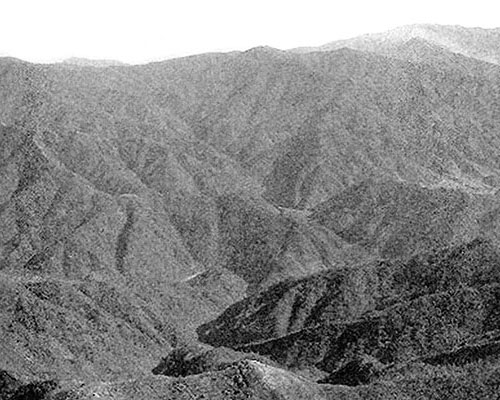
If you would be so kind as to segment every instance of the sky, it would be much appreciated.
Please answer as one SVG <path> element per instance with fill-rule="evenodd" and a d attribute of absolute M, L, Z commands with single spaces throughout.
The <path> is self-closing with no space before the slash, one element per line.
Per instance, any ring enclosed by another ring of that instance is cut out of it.
<path fill-rule="evenodd" d="M 403 25 L 418 23 L 436 23 L 488 28 L 500 27 L 500 7 L 497 0 L 454 1 L 426 0 L 415 1 L 365 0 L 322 1 L 318 0 L 296 1 L 185 0 L 177 1 L 142 0 L 138 1 L 119 0 L 0 0 L 0 56 L 10 56 L 34 62 L 55 62 L 71 57 L 118 60 L 129 63 L 141 63 L 194 54 L 216 51 L 244 50 L 262 45 L 285 49 L 303 46 L 314 46 L 367 33 L 375 33 Z"/>

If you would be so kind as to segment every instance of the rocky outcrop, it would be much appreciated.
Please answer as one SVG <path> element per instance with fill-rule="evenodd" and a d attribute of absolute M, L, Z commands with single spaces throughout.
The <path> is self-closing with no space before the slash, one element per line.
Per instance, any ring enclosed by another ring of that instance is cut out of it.
<path fill-rule="evenodd" d="M 208 349 L 202 347 L 184 346 L 175 349 L 171 352 L 152 370 L 153 374 L 158 375 L 174 376 L 174 377 L 200 374 L 205 372 L 221 370 L 234 363 L 244 360 L 255 360 L 267 365 L 276 366 L 273 362 L 265 357 L 258 354 L 246 353 L 235 351 L 229 348 L 223 347 Z"/>

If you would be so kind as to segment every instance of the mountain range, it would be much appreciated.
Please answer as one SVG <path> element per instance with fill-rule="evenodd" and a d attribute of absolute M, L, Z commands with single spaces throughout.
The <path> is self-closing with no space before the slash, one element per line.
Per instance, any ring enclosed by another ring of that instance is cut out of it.
<path fill-rule="evenodd" d="M 398 54 L 408 44 L 417 44 L 428 49 L 439 47 L 450 52 L 483 61 L 496 64 L 500 64 L 500 52 L 497 44 L 500 39 L 500 29 L 467 28 L 456 25 L 445 25 L 418 24 L 399 27 L 388 31 L 376 34 L 368 34 L 349 39 L 332 42 L 318 47 L 298 48 L 292 50 L 298 52 L 331 51 L 345 47 L 362 51 L 366 51 L 395 56 L 399 58 Z"/>
<path fill-rule="evenodd" d="M 205 54 L 141 65 L 74 60 L 68 63 L 38 65 L 7 57 L 0 62 L 0 399 L 85 399 L 95 397 L 137 399 L 386 399 L 496 398 L 500 379 L 500 285 L 500 30 L 420 24 L 309 48 L 285 51 L 262 46 L 241 52 Z"/>

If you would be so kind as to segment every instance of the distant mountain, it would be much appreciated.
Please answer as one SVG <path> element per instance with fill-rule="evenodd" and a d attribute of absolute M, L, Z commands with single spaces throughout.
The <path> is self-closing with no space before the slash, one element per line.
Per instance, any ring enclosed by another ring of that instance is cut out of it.
<path fill-rule="evenodd" d="M 491 63 L 500 64 L 500 50 L 498 44 L 500 40 L 500 28 L 495 29 L 469 28 L 456 26 L 421 24 L 400 27 L 381 33 L 364 35 L 350 39 L 336 41 L 317 47 L 298 48 L 293 51 L 299 52 L 330 51 L 346 47 L 362 51 L 368 51 L 383 54 L 397 54 L 398 47 L 411 42 L 416 39 L 445 49 L 451 52 Z"/>
<path fill-rule="evenodd" d="M 119 66 L 123 66 L 128 65 L 120 61 L 112 60 L 101 60 L 82 58 L 72 57 L 62 61 L 63 64 L 72 65 L 82 67 L 97 67 L 101 68 L 102 67 Z"/>

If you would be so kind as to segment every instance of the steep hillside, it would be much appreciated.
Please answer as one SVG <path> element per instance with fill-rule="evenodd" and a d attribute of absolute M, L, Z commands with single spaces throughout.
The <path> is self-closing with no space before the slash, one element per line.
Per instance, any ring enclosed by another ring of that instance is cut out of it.
<path fill-rule="evenodd" d="M 481 231 L 485 233 L 475 219 L 478 214 L 478 205 L 481 201 L 480 197 L 486 198 L 490 196 L 472 196 L 460 190 L 441 187 L 427 188 L 418 185 L 387 181 L 377 182 L 366 181 L 351 187 L 315 207 L 309 217 L 334 232 L 347 242 L 360 245 L 370 249 L 378 249 L 378 256 L 385 259 L 404 258 L 416 253 L 470 240 Z M 490 201 L 497 201 L 492 195 Z"/>
<path fill-rule="evenodd" d="M 331 271 L 297 281 L 291 281 L 277 285 L 258 295 L 246 299 L 232 306 L 216 320 L 199 328 L 198 333 L 201 340 L 212 345 L 226 345 L 242 351 L 250 351 L 266 355 L 278 362 L 293 368 L 316 367 L 327 372 L 332 372 L 355 359 L 358 354 L 365 354 L 387 365 L 455 350 L 457 346 L 473 342 L 499 331 L 499 321 L 497 312 L 500 278 L 498 271 L 500 264 L 500 254 L 497 247 L 490 242 L 478 239 L 467 244 L 426 255 L 419 255 L 406 262 L 382 262 L 360 266 L 354 269 Z M 488 341 L 495 341 L 494 335 Z"/>
<path fill-rule="evenodd" d="M 2 231 L 0 240 L 1 298 L 2 367 L 34 377 L 56 374 L 60 376 L 111 376 L 150 370 L 152 365 L 164 350 L 186 335 L 189 330 L 239 297 L 234 283 L 229 296 L 223 286 L 231 277 L 223 279 L 214 291 L 221 294 L 219 303 L 206 303 L 206 298 L 183 280 L 202 270 L 193 260 L 164 210 L 155 206 L 154 198 L 143 197 L 130 193 L 113 196 L 98 189 L 80 176 L 67 169 L 35 140 L 29 131 L 1 127 L 2 151 L 0 166 L 2 171 L 1 208 Z"/>

